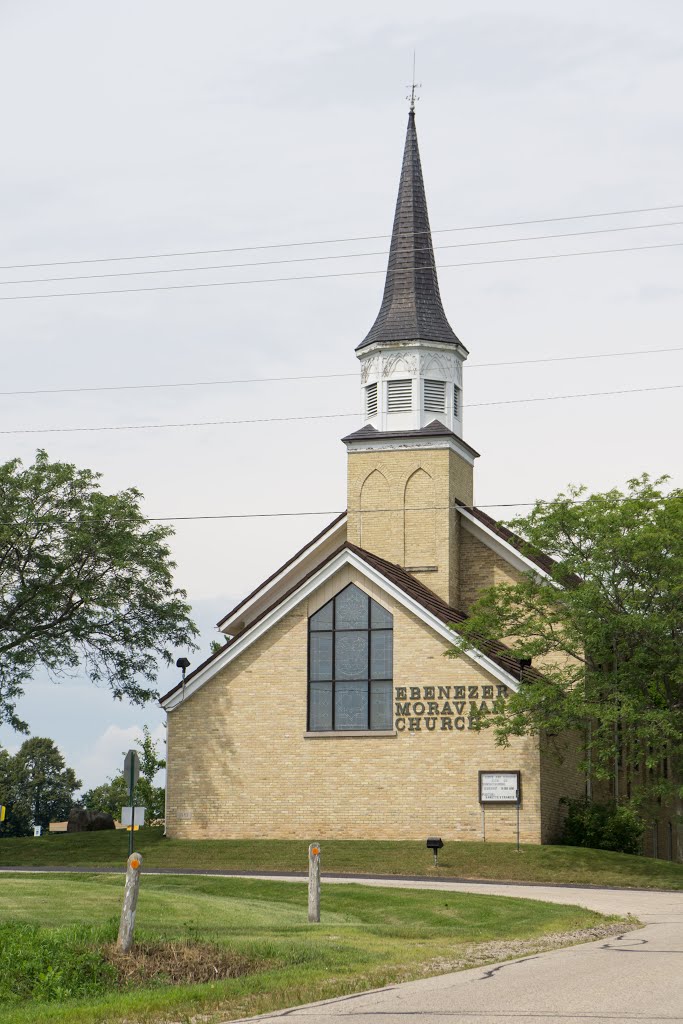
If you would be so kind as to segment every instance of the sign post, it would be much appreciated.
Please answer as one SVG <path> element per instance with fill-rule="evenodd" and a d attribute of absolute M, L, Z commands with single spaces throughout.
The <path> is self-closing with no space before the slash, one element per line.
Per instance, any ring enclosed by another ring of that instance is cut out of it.
<path fill-rule="evenodd" d="M 131 827 L 129 841 L 129 858 L 133 855 L 133 850 L 135 823 L 135 809 L 134 792 L 139 776 L 139 757 L 137 751 L 130 749 L 125 756 L 124 765 L 124 775 L 129 787 L 129 801 L 132 809 L 131 822 Z"/>
<path fill-rule="evenodd" d="M 308 895 L 308 919 L 309 923 L 320 923 L 320 856 L 321 852 L 319 844 L 315 843 L 309 846 L 309 872 Z"/>
<path fill-rule="evenodd" d="M 517 771 L 491 772 L 479 771 L 479 800 L 482 807 L 482 817 L 483 829 L 485 829 L 485 820 L 484 813 L 486 804 L 509 804 L 514 803 L 516 807 L 516 830 L 517 852 L 520 852 L 520 816 L 521 794 L 521 772 Z"/>

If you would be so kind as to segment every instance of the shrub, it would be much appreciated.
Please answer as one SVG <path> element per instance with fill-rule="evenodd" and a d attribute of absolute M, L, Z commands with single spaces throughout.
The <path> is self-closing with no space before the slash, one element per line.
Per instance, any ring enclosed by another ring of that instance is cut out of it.
<path fill-rule="evenodd" d="M 564 845 L 583 847 L 633 854 L 640 854 L 645 822 L 634 809 L 628 805 L 618 805 L 614 803 L 595 803 L 588 800 L 577 800 L 563 799 L 568 808 L 559 842 Z"/>

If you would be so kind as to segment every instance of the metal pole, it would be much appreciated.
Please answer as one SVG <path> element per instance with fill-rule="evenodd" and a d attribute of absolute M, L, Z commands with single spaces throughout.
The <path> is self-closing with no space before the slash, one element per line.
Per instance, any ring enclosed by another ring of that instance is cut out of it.
<path fill-rule="evenodd" d="M 129 840 L 129 858 L 132 856 L 134 843 L 134 825 L 135 809 L 133 795 L 134 797 L 134 769 L 135 771 L 134 759 L 131 758 L 131 762 L 129 782 L 129 797 L 131 809 L 131 824 Z"/>
<path fill-rule="evenodd" d="M 517 805 L 517 852 L 520 852 L 520 802 L 518 798 Z"/>
<path fill-rule="evenodd" d="M 311 844 L 309 847 L 309 872 L 308 895 L 308 919 L 309 923 L 320 923 L 320 854 L 321 852 L 319 844 Z"/>

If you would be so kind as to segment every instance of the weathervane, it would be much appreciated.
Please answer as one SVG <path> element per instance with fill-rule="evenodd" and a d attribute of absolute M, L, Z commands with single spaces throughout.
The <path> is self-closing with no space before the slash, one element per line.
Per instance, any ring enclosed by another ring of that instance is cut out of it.
<path fill-rule="evenodd" d="M 415 82 L 415 51 L 413 51 L 413 63 L 412 84 L 407 87 L 411 92 L 405 97 L 410 100 L 410 112 L 414 114 L 415 108 L 415 103 L 419 100 L 419 96 L 416 96 L 416 90 L 421 88 L 421 83 Z"/>

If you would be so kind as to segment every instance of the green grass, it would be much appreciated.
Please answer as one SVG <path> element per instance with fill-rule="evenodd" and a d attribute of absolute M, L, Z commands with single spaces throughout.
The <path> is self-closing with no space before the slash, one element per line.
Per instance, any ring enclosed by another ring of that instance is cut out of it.
<path fill-rule="evenodd" d="M 438 871 L 432 867 L 432 855 L 421 842 L 345 841 L 323 841 L 322 873 L 363 873 L 524 881 L 542 883 L 566 883 L 645 888 L 683 889 L 683 865 L 654 859 L 572 847 L 524 845 L 520 854 L 512 843 L 447 842 L 439 857 Z M 136 835 L 136 847 L 144 856 L 145 867 L 287 872 L 307 870 L 307 841 L 225 840 L 164 840 L 161 829 L 145 828 Z M 0 866 L 73 866 L 104 867 L 125 865 L 128 846 L 128 832 L 112 832 L 48 835 L 38 838 L 0 840 Z"/>
<path fill-rule="evenodd" d="M 198 985 L 154 985 L 122 991 L 106 991 L 112 980 L 98 973 L 91 949 L 115 936 L 122 895 L 122 878 L 113 875 L 7 874 L 0 877 L 0 935 L 10 936 L 15 946 L 2 961 L 6 993 L 26 983 L 28 957 L 34 977 L 46 976 L 38 989 L 44 1001 L 30 1000 L 16 1006 L 0 998 L 0 1020 L 5 1024 L 103 1024 L 109 1022 L 186 1021 L 196 1013 L 220 1013 L 219 1019 L 249 1015 L 442 971 L 472 943 L 538 938 L 552 932 L 570 932 L 604 923 L 606 919 L 586 909 L 525 900 L 418 890 L 378 889 L 355 884 L 322 887 L 323 923 L 312 927 L 306 920 L 307 892 L 303 883 L 190 876 L 142 876 L 135 937 L 140 942 L 189 940 L 214 943 L 258 962 L 262 969 L 247 976 Z M 64 949 L 73 949 L 83 958 L 84 984 L 80 989 Z"/>

